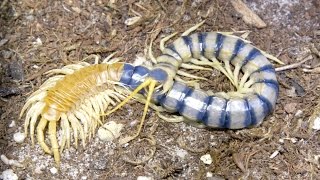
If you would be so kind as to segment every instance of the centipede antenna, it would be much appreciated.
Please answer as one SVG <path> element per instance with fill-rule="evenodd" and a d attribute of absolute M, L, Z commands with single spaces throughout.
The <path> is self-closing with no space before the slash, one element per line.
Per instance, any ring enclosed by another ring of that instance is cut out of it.
<path fill-rule="evenodd" d="M 204 24 L 205 20 L 203 20 L 203 21 L 193 26 L 187 30 L 183 33 L 182 32 L 181 36 L 185 36 L 189 35 L 189 34 L 197 29 L 202 25 Z"/>
<path fill-rule="evenodd" d="M 114 108 L 110 111 L 109 112 L 100 114 L 100 116 L 109 115 L 114 112 L 120 108 L 124 105 L 131 99 L 141 90 L 149 85 L 151 85 L 149 84 L 155 80 L 149 79 L 146 80 L 141 84 L 128 96 L 119 104 Z"/>
<path fill-rule="evenodd" d="M 166 38 L 161 39 L 160 44 L 160 50 L 163 52 L 165 48 L 165 42 L 172 38 L 173 37 L 178 33 L 176 32 L 170 35 L 165 37 Z"/>
<path fill-rule="evenodd" d="M 261 53 L 269 59 L 270 59 L 282 65 L 286 64 L 274 56 L 265 52 L 266 51 L 261 50 L 258 48 L 257 48 Z"/>
<path fill-rule="evenodd" d="M 137 131 L 135 135 L 131 136 L 128 136 L 124 138 L 119 141 L 120 144 L 124 144 L 136 138 L 140 133 L 146 117 L 147 111 L 148 110 L 152 95 L 154 91 L 156 83 L 158 83 L 155 80 L 149 79 L 145 82 L 148 82 L 147 86 L 149 86 L 148 95 L 147 93 L 147 98 L 144 109 L 142 118 L 140 122 L 140 124 Z M 141 86 L 140 84 L 139 88 Z M 146 87 L 145 85 L 144 87 Z M 138 90 L 137 92 L 139 92 Z"/>

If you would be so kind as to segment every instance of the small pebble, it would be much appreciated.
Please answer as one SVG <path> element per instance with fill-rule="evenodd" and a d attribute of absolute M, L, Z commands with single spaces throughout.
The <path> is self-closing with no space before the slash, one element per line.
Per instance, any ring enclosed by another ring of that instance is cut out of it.
<path fill-rule="evenodd" d="M 206 154 L 202 156 L 201 156 L 200 160 L 204 162 L 202 163 L 208 164 L 208 165 L 212 163 L 212 158 L 210 154 Z"/>
<path fill-rule="evenodd" d="M 154 178 L 151 177 L 143 176 L 139 176 L 138 175 L 137 180 L 152 180 Z"/>
<path fill-rule="evenodd" d="M 297 110 L 296 114 L 295 112 L 295 117 L 300 118 L 303 116 L 303 111 L 301 110 Z"/>
<path fill-rule="evenodd" d="M 15 126 L 16 125 L 14 120 L 9 124 L 9 128 L 11 128 Z"/>
<path fill-rule="evenodd" d="M 277 150 L 268 158 L 272 159 L 278 155 L 279 153 L 279 151 Z"/>
<path fill-rule="evenodd" d="M 286 104 L 284 107 L 284 110 L 288 113 L 290 114 L 296 111 L 296 109 L 297 103 L 288 103 L 290 104 Z"/>
<path fill-rule="evenodd" d="M 3 171 L 1 175 L 0 174 L 0 179 L 5 180 L 18 180 L 18 176 L 14 173 L 12 169 L 8 169 L 4 171 Z"/>
<path fill-rule="evenodd" d="M 20 143 L 24 142 L 25 138 L 25 134 L 20 132 L 18 132 L 14 134 L 13 137 L 14 141 L 18 143 Z"/>
<path fill-rule="evenodd" d="M 213 177 L 213 176 L 212 172 L 207 172 L 206 175 L 206 177 Z"/>
<path fill-rule="evenodd" d="M 50 171 L 52 174 L 56 174 L 58 172 L 57 168 L 53 167 L 50 169 Z"/>
<path fill-rule="evenodd" d="M 320 117 L 316 117 L 318 118 L 314 118 L 316 119 L 314 120 L 312 128 L 315 130 L 320 130 Z"/>

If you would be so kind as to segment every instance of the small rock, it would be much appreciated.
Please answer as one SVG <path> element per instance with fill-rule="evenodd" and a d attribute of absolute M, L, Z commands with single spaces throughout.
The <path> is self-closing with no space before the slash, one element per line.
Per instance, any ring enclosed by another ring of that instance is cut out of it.
<path fill-rule="evenodd" d="M 14 95 L 20 94 L 20 92 L 21 92 L 19 88 L 15 87 L 0 87 L 0 97 L 4 97 Z"/>
<path fill-rule="evenodd" d="M 296 114 L 295 112 L 295 117 L 297 118 L 301 118 L 303 115 L 303 111 L 301 110 L 297 110 Z"/>
<path fill-rule="evenodd" d="M 129 26 L 134 24 L 138 22 L 141 18 L 140 16 L 135 16 L 137 17 L 132 17 L 125 20 L 125 24 Z"/>
<path fill-rule="evenodd" d="M 284 107 L 284 110 L 288 113 L 290 114 L 296 111 L 296 109 L 297 103 L 288 103 L 290 104 L 286 104 Z"/>
<path fill-rule="evenodd" d="M 9 128 L 11 128 L 15 126 L 16 124 L 14 120 L 9 124 Z"/>
<path fill-rule="evenodd" d="M 38 174 L 42 174 L 42 167 L 41 166 L 37 166 L 35 169 L 35 173 Z"/>
<path fill-rule="evenodd" d="M 186 150 L 182 149 L 177 149 L 176 152 L 177 156 L 178 156 L 183 159 L 184 159 L 187 154 L 188 156 L 188 152 Z"/>
<path fill-rule="evenodd" d="M 318 117 L 314 119 L 312 128 L 315 130 L 320 130 L 320 117 Z"/>
<path fill-rule="evenodd" d="M 152 180 L 154 178 L 151 177 L 143 176 L 139 176 L 138 175 L 137 180 Z"/>
<path fill-rule="evenodd" d="M 211 172 L 207 172 L 206 175 L 206 177 L 213 177 L 213 173 Z"/>
<path fill-rule="evenodd" d="M 0 179 L 7 180 L 18 180 L 18 176 L 14 173 L 12 169 L 8 169 L 4 171 L 3 171 L 1 175 L 0 174 Z"/>
<path fill-rule="evenodd" d="M 108 161 L 106 159 L 102 158 L 97 160 L 92 161 L 92 165 L 93 169 L 102 170 L 106 170 L 108 167 Z"/>
<path fill-rule="evenodd" d="M 51 169 L 50 167 L 50 171 L 52 174 L 56 174 L 58 172 L 57 168 L 53 167 Z"/>
<path fill-rule="evenodd" d="M 202 156 L 201 156 L 200 160 L 204 162 L 202 163 L 208 164 L 208 165 L 212 163 L 212 158 L 210 154 L 206 154 Z"/>
<path fill-rule="evenodd" d="M 8 39 L 4 39 L 0 40 L 0 48 L 2 46 L 8 42 Z"/>
<path fill-rule="evenodd" d="M 277 150 L 268 158 L 272 159 L 276 157 L 279 153 L 279 151 Z"/>
<path fill-rule="evenodd" d="M 18 80 L 20 81 L 24 79 L 24 74 L 22 64 L 19 60 L 15 59 L 11 59 L 14 60 L 9 64 L 8 71 L 9 69 L 9 74 L 14 80 Z"/>
<path fill-rule="evenodd" d="M 18 143 L 22 143 L 24 141 L 25 137 L 26 137 L 24 133 L 18 132 L 14 134 L 13 137 L 14 141 Z"/>

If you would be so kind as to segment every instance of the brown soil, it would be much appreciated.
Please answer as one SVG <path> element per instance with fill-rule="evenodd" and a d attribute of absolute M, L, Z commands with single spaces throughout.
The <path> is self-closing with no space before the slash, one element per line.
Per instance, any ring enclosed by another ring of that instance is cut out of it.
<path fill-rule="evenodd" d="M 50 171 L 55 165 L 52 157 L 43 153 L 37 144 L 33 149 L 29 138 L 21 145 L 13 141 L 13 133 L 22 131 L 23 120 L 18 117 L 20 110 L 29 94 L 37 89 L 47 77 L 43 73 L 50 69 L 79 61 L 88 55 L 95 54 L 105 57 L 114 52 L 123 57 L 125 62 L 133 62 L 137 54 L 143 54 L 151 38 L 155 38 L 154 46 L 155 54 L 159 55 L 158 45 L 161 38 L 175 32 L 182 32 L 203 20 L 207 22 L 196 31 L 234 31 L 247 30 L 251 31 L 248 39 L 261 49 L 278 57 L 287 64 L 296 63 L 308 54 L 314 57 L 305 65 L 313 66 L 319 63 L 320 58 L 307 50 L 314 44 L 319 51 L 320 5 L 318 0 L 299 0 L 243 1 L 268 24 L 267 28 L 259 29 L 244 23 L 239 13 L 235 11 L 230 2 L 221 0 L 163 1 L 117 1 L 113 4 L 106 1 L 62 1 L 32 0 L 18 1 L 4 0 L 0 6 L 0 57 L 1 61 L 0 112 L 0 153 L 25 165 L 25 168 L 13 167 L 0 163 L 0 171 L 11 168 L 22 179 L 30 177 L 38 179 L 135 179 L 139 176 L 173 179 L 206 179 L 211 172 L 214 178 L 237 179 L 316 179 L 320 177 L 320 164 L 319 160 L 320 144 L 320 133 L 311 129 L 309 118 L 320 96 L 320 74 L 305 73 L 301 68 L 287 70 L 277 73 L 280 84 L 280 95 L 275 112 L 266 118 L 263 124 L 255 128 L 233 131 L 199 129 L 184 123 L 168 123 L 159 119 L 154 111 L 150 111 L 141 137 L 125 147 L 119 147 L 116 142 L 104 143 L 95 138 L 83 149 L 76 150 L 72 148 L 63 152 L 60 171 L 54 175 Z M 127 124 L 123 134 L 134 133 L 136 126 L 129 123 L 141 119 L 143 104 L 132 102 L 122 109 L 112 114 L 107 120 L 118 120 Z M 220 74 L 199 73 L 213 81 L 201 83 L 202 88 L 217 91 L 230 90 L 230 83 Z M 151 135 L 156 141 L 156 151 L 150 160 L 142 163 L 131 162 L 143 160 L 154 146 L 142 137 Z M 142 16 L 141 20 L 130 26 L 124 24 L 127 19 L 138 15 Z M 204 164 L 199 158 L 209 153 L 214 161 L 209 165 Z M 276 152 L 280 153 L 270 159 L 270 155 Z M 13 127 L 9 127 L 13 120 L 17 124 Z"/>

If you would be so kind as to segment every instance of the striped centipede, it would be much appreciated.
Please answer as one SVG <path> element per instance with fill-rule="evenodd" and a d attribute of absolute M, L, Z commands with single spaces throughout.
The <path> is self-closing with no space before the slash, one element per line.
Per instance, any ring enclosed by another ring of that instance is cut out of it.
<path fill-rule="evenodd" d="M 59 165 L 60 159 L 59 146 L 56 135 L 57 122 L 59 121 L 62 128 L 62 142 L 60 146 L 61 152 L 65 145 L 70 146 L 71 130 L 72 128 L 76 147 L 79 134 L 84 146 L 86 138 L 90 138 L 98 125 L 102 123 L 100 117 L 111 103 L 115 108 L 103 115 L 110 114 L 125 104 L 129 99 L 142 92 L 145 96 L 145 107 L 140 125 L 137 134 L 129 137 L 123 141 L 129 141 L 138 136 L 147 112 L 150 102 L 160 105 L 167 111 L 173 113 L 178 112 L 183 118 L 194 122 L 198 122 L 208 127 L 217 128 L 239 129 L 259 125 L 267 115 L 271 113 L 275 107 L 279 89 L 274 68 L 262 51 L 238 37 L 216 32 L 208 32 L 182 36 L 166 47 L 161 48 L 162 54 L 154 60 L 158 63 L 154 67 L 150 68 L 142 65 L 138 66 L 120 62 L 91 65 L 87 63 L 68 65 L 61 69 L 50 72 L 63 74 L 51 77 L 39 89 L 30 96 L 22 110 L 21 117 L 27 110 L 25 124 L 25 134 L 30 126 L 32 144 L 36 122 L 40 121 L 37 127 L 37 139 L 42 149 L 47 153 L 54 155 L 55 160 Z M 190 87 L 180 78 L 179 67 L 187 67 L 193 69 L 200 69 L 205 66 L 215 68 L 223 73 L 238 90 L 234 92 L 222 92 L 210 94 L 200 89 L 194 89 Z M 124 97 L 115 90 L 118 85 L 128 88 L 132 91 Z M 44 130 L 47 125 L 51 148 L 44 142 Z"/>

